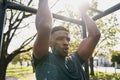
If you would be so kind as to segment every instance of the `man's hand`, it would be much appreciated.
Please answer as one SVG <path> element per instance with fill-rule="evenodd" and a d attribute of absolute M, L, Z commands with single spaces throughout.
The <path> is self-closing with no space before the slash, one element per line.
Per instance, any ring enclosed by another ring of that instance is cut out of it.
<path fill-rule="evenodd" d="M 84 2 L 80 4 L 79 7 L 79 11 L 81 15 L 86 13 L 89 8 L 89 4 L 90 3 Z"/>

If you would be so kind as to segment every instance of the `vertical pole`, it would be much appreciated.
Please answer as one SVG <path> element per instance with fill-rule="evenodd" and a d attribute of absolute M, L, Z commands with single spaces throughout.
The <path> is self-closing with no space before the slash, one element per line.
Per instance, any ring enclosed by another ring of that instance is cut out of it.
<path fill-rule="evenodd" d="M 83 35 L 83 39 L 87 37 L 86 32 L 86 26 L 84 20 L 82 18 L 82 29 Z M 85 71 L 87 75 L 87 79 L 89 80 L 89 67 L 88 62 L 87 60 L 84 66 L 85 70 Z"/>
<path fill-rule="evenodd" d="M 3 31 L 5 20 L 6 7 L 5 2 L 6 4 L 6 0 L 0 0 L 0 59 L 1 57 L 2 52 L 1 54 L 2 46 L 2 41 L 3 35 Z"/>

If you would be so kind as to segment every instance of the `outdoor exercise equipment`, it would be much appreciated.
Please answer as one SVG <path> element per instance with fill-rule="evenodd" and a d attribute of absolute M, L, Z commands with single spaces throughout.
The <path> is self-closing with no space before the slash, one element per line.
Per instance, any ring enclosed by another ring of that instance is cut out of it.
<path fill-rule="evenodd" d="M 11 2 L 7 0 L 0 0 L 0 57 L 1 59 L 1 54 L 5 54 L 3 53 L 1 53 L 2 47 L 2 42 L 3 34 L 5 19 L 6 13 L 6 9 L 14 9 L 22 11 L 24 11 L 34 14 L 37 12 L 37 9 L 36 9 L 29 7 L 25 6 L 12 2 Z M 99 14 L 95 16 L 94 15 L 93 20 L 97 20 L 107 15 L 116 11 L 120 9 L 120 3 L 117 4 L 108 9 L 104 11 L 101 11 L 90 7 L 89 9 L 93 11 L 98 13 Z M 53 13 L 53 18 L 55 18 L 61 20 L 66 21 L 80 25 L 84 26 L 82 27 L 83 31 L 83 38 L 87 37 L 86 36 L 86 28 L 83 21 L 77 20 L 78 19 L 69 18 L 64 16 L 58 15 Z M 88 71 L 88 68 L 87 69 Z"/>

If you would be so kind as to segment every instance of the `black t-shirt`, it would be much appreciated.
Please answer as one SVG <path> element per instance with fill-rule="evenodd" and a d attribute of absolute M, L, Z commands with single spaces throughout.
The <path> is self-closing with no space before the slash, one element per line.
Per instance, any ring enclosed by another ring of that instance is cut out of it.
<path fill-rule="evenodd" d="M 48 56 L 43 57 L 42 59 L 38 60 L 33 56 L 34 63 L 36 76 L 37 80 L 88 80 L 86 75 L 82 67 L 82 64 L 85 62 L 78 56 L 77 52 L 74 53 L 68 56 L 64 59 L 59 56 L 49 52 Z"/>

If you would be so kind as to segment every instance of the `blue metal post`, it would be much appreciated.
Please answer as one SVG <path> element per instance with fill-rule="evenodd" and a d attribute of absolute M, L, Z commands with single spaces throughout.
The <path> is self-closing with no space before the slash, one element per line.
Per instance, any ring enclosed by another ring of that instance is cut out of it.
<path fill-rule="evenodd" d="M 6 7 L 6 0 L 0 0 L 0 59 L 1 57 L 2 52 L 1 54 L 2 47 L 2 41 L 3 35 L 3 31 L 5 20 Z"/>
<path fill-rule="evenodd" d="M 82 17 L 82 33 L 83 39 L 87 37 L 86 26 L 84 21 Z M 85 70 L 85 71 L 87 75 L 87 79 L 89 80 L 89 67 L 88 62 L 87 60 L 84 66 Z"/>

